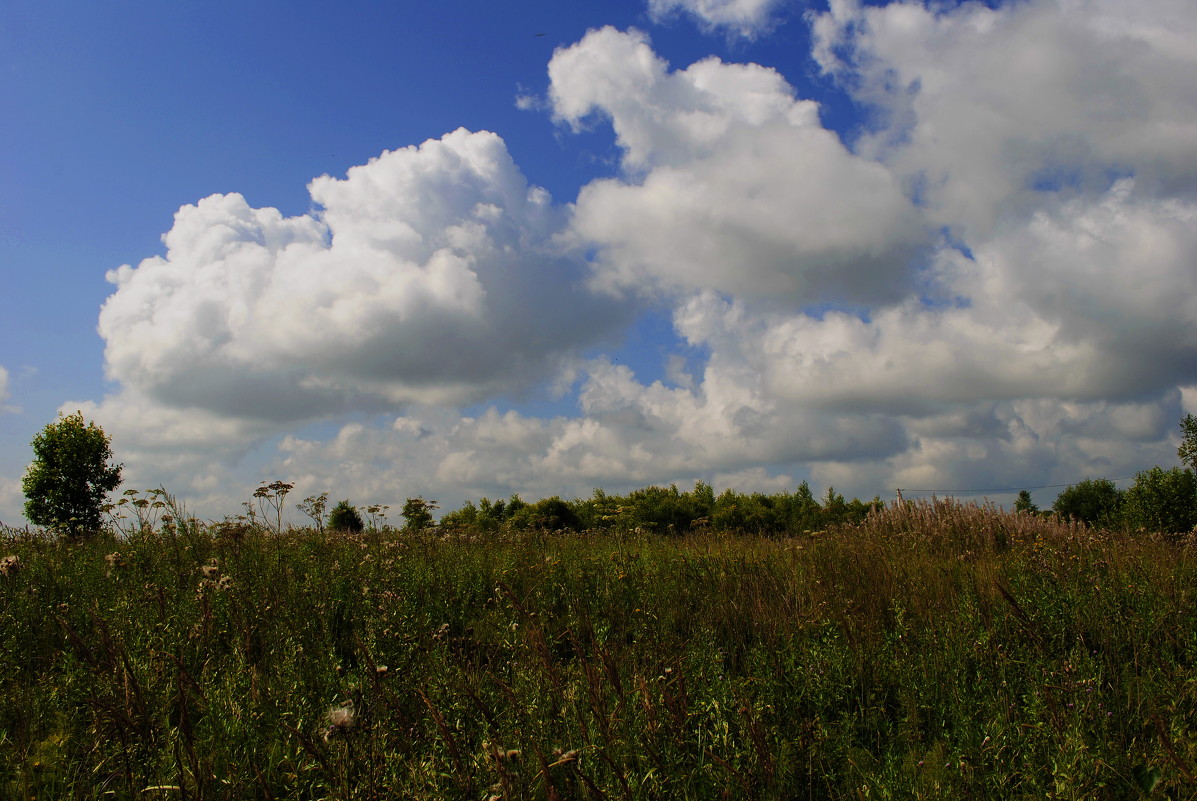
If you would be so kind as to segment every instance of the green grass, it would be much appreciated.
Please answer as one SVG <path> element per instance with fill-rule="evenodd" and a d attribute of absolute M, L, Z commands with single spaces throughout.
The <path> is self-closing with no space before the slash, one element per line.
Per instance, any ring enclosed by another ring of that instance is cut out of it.
<path fill-rule="evenodd" d="M 391 532 L 357 536 L 195 527 L 70 545 L 11 531 L 0 552 L 20 561 L 0 577 L 0 799 L 486 799 L 744 799 L 1136 799 L 1160 776 L 1150 797 L 1197 798 L 1197 569 L 1192 545 L 1159 537 L 1097 532 L 1040 518 L 940 501 L 885 509 L 856 527 L 775 539 L 710 533 L 679 537 L 621 534 L 407 537 Z"/>

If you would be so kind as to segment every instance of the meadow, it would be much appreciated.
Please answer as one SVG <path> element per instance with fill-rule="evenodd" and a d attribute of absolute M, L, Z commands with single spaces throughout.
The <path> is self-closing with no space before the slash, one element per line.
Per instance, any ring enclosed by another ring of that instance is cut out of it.
<path fill-rule="evenodd" d="M 1097 530 L 1055 518 L 940 500 L 878 506 L 857 522 L 775 537 L 702 527 L 681 536 L 630 528 L 576 533 L 446 530 L 405 533 L 381 526 L 355 534 L 248 524 L 168 521 L 130 534 L 71 543 L 30 531 L 8 530 L 0 541 L 0 798 L 17 799 L 1117 799 L 1197 797 L 1197 564 L 1190 538 Z"/>

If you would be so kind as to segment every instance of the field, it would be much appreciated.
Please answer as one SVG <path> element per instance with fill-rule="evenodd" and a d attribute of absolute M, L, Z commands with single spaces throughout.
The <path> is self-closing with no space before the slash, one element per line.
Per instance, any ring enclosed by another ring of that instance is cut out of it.
<path fill-rule="evenodd" d="M 1031 515 L 942 501 L 888 506 L 855 525 L 777 538 L 705 531 L 678 537 L 630 531 L 583 534 L 403 534 L 387 529 L 355 535 L 244 526 L 166 525 L 153 532 L 70 544 L 12 530 L 0 542 L 0 797 L 7 799 L 1115 799 L 1197 797 L 1197 548 L 1188 539 L 1097 531 Z"/>

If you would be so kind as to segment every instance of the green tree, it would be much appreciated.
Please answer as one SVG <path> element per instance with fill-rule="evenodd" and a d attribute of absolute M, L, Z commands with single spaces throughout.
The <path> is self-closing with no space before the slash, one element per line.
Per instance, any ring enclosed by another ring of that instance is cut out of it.
<path fill-rule="evenodd" d="M 1179 534 L 1191 531 L 1197 524 L 1197 477 L 1192 470 L 1177 467 L 1166 471 L 1158 466 L 1137 475 L 1134 485 L 1126 491 L 1124 509 L 1126 524 L 1133 528 L 1168 534 Z"/>
<path fill-rule="evenodd" d="M 1088 479 L 1068 487 L 1060 493 L 1052 507 L 1055 512 L 1065 518 L 1073 518 L 1094 526 L 1110 527 L 1118 525 L 1121 520 L 1121 509 L 1124 495 L 1111 480 L 1100 479 Z"/>
<path fill-rule="evenodd" d="M 1014 511 L 1017 513 L 1035 514 L 1040 510 L 1034 502 L 1028 490 L 1021 490 L 1018 496 L 1014 503 Z"/>
<path fill-rule="evenodd" d="M 1182 430 L 1182 441 L 1178 449 L 1178 456 L 1182 463 L 1197 472 L 1197 417 L 1191 414 L 1186 414 L 1179 424 Z"/>
<path fill-rule="evenodd" d="M 419 497 L 407 499 L 401 513 L 405 521 L 404 531 L 409 533 L 422 531 L 432 527 L 434 521 L 433 516 L 433 511 L 440 507 L 436 501 L 429 501 Z"/>
<path fill-rule="evenodd" d="M 364 523 L 360 514 L 355 507 L 350 504 L 348 500 L 340 500 L 330 512 L 327 525 L 330 531 L 338 531 L 354 533 L 360 533 L 364 528 Z"/>
<path fill-rule="evenodd" d="M 111 457 L 110 438 L 93 422 L 86 422 L 80 411 L 47 425 L 31 442 L 35 457 L 22 480 L 22 488 L 26 498 L 25 515 L 34 524 L 56 530 L 71 538 L 78 538 L 96 533 L 100 530 L 102 509 L 106 496 L 120 485 L 122 466 L 109 464 Z"/>

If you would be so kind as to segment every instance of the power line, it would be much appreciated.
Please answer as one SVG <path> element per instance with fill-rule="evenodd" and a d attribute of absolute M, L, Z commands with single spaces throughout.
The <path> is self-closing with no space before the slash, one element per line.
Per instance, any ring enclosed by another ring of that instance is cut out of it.
<path fill-rule="evenodd" d="M 1009 488 L 963 489 L 915 489 L 899 488 L 895 491 L 901 493 L 934 493 L 957 494 L 973 494 L 1007 492 L 1018 492 L 1024 490 L 1069 487 L 1079 482 L 1060 484 L 1032 486 L 1025 486 Z M 1132 475 L 1107 479 L 1112 482 L 1136 478 Z"/>

